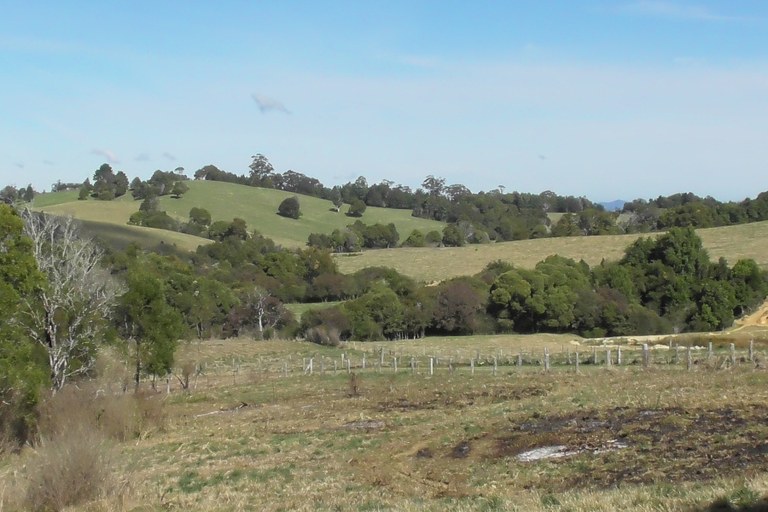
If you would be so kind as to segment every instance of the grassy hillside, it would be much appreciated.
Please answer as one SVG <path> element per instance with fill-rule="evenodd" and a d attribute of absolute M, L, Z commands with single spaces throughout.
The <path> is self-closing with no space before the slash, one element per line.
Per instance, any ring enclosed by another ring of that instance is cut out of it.
<path fill-rule="evenodd" d="M 341 272 L 350 273 L 369 266 L 388 266 L 416 279 L 428 282 L 477 273 L 490 262 L 496 260 L 508 261 L 520 267 L 532 267 L 538 262 L 550 255 L 557 254 L 578 260 L 583 259 L 591 265 L 599 264 L 602 259 L 617 260 L 623 255 L 624 250 L 639 235 L 616 235 L 612 236 L 552 238 L 499 243 L 479 246 L 475 245 L 456 248 L 410 248 L 370 251 L 359 254 L 338 256 L 337 261 Z M 768 221 L 750 224 L 704 229 L 698 231 L 712 259 L 725 258 L 732 264 L 741 258 L 753 258 L 763 267 L 768 266 Z"/>
<path fill-rule="evenodd" d="M 213 220 L 230 220 L 235 217 L 244 218 L 250 230 L 256 230 L 280 244 L 290 247 L 304 246 L 309 235 L 315 232 L 328 233 L 352 223 L 355 219 L 330 210 L 331 205 L 329 201 L 307 196 L 299 196 L 303 216 L 297 220 L 280 217 L 276 213 L 281 200 L 296 194 L 270 189 L 264 189 L 214 181 L 189 181 L 189 191 L 180 200 L 166 196 L 161 199 L 161 208 L 179 220 L 187 220 L 191 207 L 203 207 L 211 212 Z M 45 194 L 43 202 L 35 201 L 35 206 L 51 213 L 71 215 L 78 219 L 104 222 L 125 225 L 131 214 L 138 210 L 139 202 L 126 197 L 114 201 L 104 202 L 92 200 L 79 201 L 70 192 Z M 367 224 L 379 223 L 394 223 L 402 239 L 406 238 L 414 228 L 426 232 L 432 230 L 442 230 L 444 223 L 412 217 L 410 210 L 397 210 L 371 207 L 367 209 L 361 220 Z M 165 237 L 165 232 L 159 232 L 159 236 Z"/>
<path fill-rule="evenodd" d="M 468 246 L 460 248 L 409 248 L 369 251 L 359 254 L 338 256 L 337 261 L 342 272 L 350 273 L 369 266 L 388 266 L 417 279 L 429 282 L 478 272 L 491 261 L 501 259 L 522 267 L 531 267 L 551 254 L 558 254 L 576 259 L 583 259 L 592 266 L 604 259 L 616 260 L 638 235 L 617 235 L 596 237 L 553 238 Z M 336 228 L 341 228 L 354 221 L 342 213 L 331 212 L 329 201 L 300 195 L 303 217 L 297 220 L 283 218 L 275 214 L 280 201 L 293 194 L 275 190 L 255 188 L 226 183 L 193 181 L 187 194 L 182 199 L 162 198 L 161 205 L 173 216 L 185 221 L 191 207 L 198 206 L 208 209 L 215 220 L 230 220 L 235 217 L 243 218 L 250 227 L 286 246 L 293 247 L 303 246 L 311 232 L 329 233 Z M 134 241 L 145 247 L 156 247 L 162 243 L 193 251 L 199 244 L 208 242 L 199 238 L 166 231 L 126 226 L 129 215 L 138 210 L 139 202 L 127 197 L 108 202 L 90 200 L 77 202 L 75 192 L 70 191 L 39 195 L 33 206 L 52 213 L 69 215 L 88 222 L 95 232 L 119 246 Z M 768 266 L 768 222 L 698 230 L 713 260 L 723 256 L 732 263 L 741 258 L 753 258 L 763 267 Z M 444 227 L 442 223 L 412 217 L 409 211 L 369 207 L 362 219 L 365 223 L 394 222 L 403 240 L 413 228 L 427 231 Z"/>
<path fill-rule="evenodd" d="M 50 193 L 48 192 L 39 194 L 34 197 L 33 203 L 33 207 L 37 208 L 41 208 L 78 200 L 79 190 L 67 190 L 69 191 L 54 192 Z"/>

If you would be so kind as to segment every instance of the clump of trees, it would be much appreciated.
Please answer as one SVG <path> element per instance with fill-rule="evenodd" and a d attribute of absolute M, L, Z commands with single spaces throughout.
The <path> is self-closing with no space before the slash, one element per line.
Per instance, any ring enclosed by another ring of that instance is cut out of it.
<path fill-rule="evenodd" d="M 359 220 L 343 229 L 336 229 L 329 235 L 318 233 L 309 234 L 308 245 L 315 248 L 328 250 L 338 253 L 358 252 L 363 248 L 376 249 L 396 247 L 400 237 L 394 223 L 384 224 L 379 223 L 368 225 Z"/>
<path fill-rule="evenodd" d="M 4 203 L 10 205 L 20 202 L 24 202 L 28 203 L 32 201 L 36 193 L 31 184 L 26 187 L 17 189 L 15 186 L 10 185 L 3 187 L 0 191 L 0 203 Z"/>
<path fill-rule="evenodd" d="M 753 260 L 740 260 L 730 267 L 725 260 L 711 262 L 698 237 L 691 228 L 677 228 L 656 239 L 640 239 L 628 247 L 622 260 L 590 268 L 587 264 L 558 256 L 550 256 L 532 269 L 520 269 L 504 262 L 494 262 L 477 276 L 454 279 L 424 288 L 388 269 L 367 269 L 361 272 L 365 283 L 359 296 L 329 310 L 307 313 L 301 320 L 301 331 L 323 339 L 333 339 L 332 332 L 340 339 L 394 339 L 435 334 L 461 334 L 503 332 L 574 332 L 586 336 L 612 336 L 717 330 L 730 326 L 735 318 L 760 304 L 768 292 L 768 277 Z"/>

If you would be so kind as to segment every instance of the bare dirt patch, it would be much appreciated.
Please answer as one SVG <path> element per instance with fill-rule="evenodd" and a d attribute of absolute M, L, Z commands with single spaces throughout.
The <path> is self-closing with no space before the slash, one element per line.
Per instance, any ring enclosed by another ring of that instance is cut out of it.
<path fill-rule="evenodd" d="M 611 410 L 582 412 L 558 416 L 536 417 L 517 423 L 505 434 L 496 436 L 493 458 L 517 457 L 535 450 L 556 446 L 561 457 L 551 457 L 546 463 L 571 464 L 576 460 L 590 469 L 569 476 L 562 484 L 569 485 L 612 486 L 622 483 L 652 483 L 706 480 L 735 473 L 744 474 L 764 468 L 768 460 L 768 408 L 760 403 L 735 408 L 725 407 L 708 410 L 675 408 L 657 409 L 615 408 Z M 541 463 L 534 460 L 528 464 Z M 613 450 L 618 445 L 622 450 Z"/>

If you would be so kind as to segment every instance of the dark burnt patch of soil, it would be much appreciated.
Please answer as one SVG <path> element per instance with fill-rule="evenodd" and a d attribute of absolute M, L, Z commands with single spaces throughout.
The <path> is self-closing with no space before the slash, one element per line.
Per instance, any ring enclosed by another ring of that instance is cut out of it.
<path fill-rule="evenodd" d="M 618 408 L 574 413 L 564 415 L 512 420 L 513 425 L 502 434 L 495 433 L 493 458 L 514 458 L 528 450 L 560 444 L 578 454 L 558 459 L 529 462 L 524 464 L 553 464 L 564 487 L 577 485 L 607 487 L 621 484 L 674 482 L 704 480 L 735 474 L 748 474 L 752 471 L 764 469 L 768 463 L 768 405 L 754 404 L 708 409 L 663 408 L 659 409 Z M 615 450 L 600 450 L 612 443 L 619 443 L 624 448 Z"/>

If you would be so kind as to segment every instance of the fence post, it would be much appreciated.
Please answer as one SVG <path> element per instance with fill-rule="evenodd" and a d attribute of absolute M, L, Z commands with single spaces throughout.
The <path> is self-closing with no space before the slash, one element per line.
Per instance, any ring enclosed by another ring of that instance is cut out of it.
<path fill-rule="evenodd" d="M 708 343 L 708 349 L 707 358 L 708 360 L 712 358 L 713 356 L 713 343 L 714 342 L 710 341 Z"/>
<path fill-rule="evenodd" d="M 579 373 L 579 353 L 577 350 L 575 353 L 575 369 L 576 373 Z"/>
<path fill-rule="evenodd" d="M 493 361 L 493 376 L 496 376 L 497 372 L 497 358 L 498 357 L 494 356 Z"/>
<path fill-rule="evenodd" d="M 521 368 L 523 363 L 522 354 L 520 351 L 517 356 L 517 367 L 520 368 Z"/>
<path fill-rule="evenodd" d="M 643 363 L 644 368 L 648 368 L 650 364 L 650 356 L 648 344 L 643 344 L 642 355 Z"/>
<path fill-rule="evenodd" d="M 607 350 L 606 348 L 606 367 L 610 367 L 612 364 L 612 360 L 611 351 L 609 347 Z"/>
<path fill-rule="evenodd" d="M 288 366 L 287 362 L 284 361 L 283 364 L 283 371 L 284 377 L 288 378 Z"/>
<path fill-rule="evenodd" d="M 415 373 L 415 358 L 412 356 L 410 360 L 410 365 L 412 373 Z"/>
<path fill-rule="evenodd" d="M 750 339 L 749 346 L 749 361 L 753 363 L 754 363 L 754 340 L 752 339 Z"/>
<path fill-rule="evenodd" d="M 431 377 L 434 373 L 434 359 L 435 358 L 431 357 L 429 359 L 429 373 Z"/>
<path fill-rule="evenodd" d="M 571 352 L 569 347 L 567 350 L 567 365 L 571 365 Z"/>
<path fill-rule="evenodd" d="M 396 372 L 398 371 L 397 358 L 396 356 L 393 356 L 393 371 Z"/>
<path fill-rule="evenodd" d="M 730 354 L 731 364 L 734 365 L 736 364 L 735 348 L 735 344 L 734 343 L 730 343 L 729 350 L 730 348 Z"/>
<path fill-rule="evenodd" d="M 548 348 L 544 348 L 544 370 L 545 372 L 549 371 L 550 363 L 550 356 Z"/>
<path fill-rule="evenodd" d="M 622 352 L 621 347 L 617 347 L 617 366 L 621 366 L 622 362 Z"/>
<path fill-rule="evenodd" d="M 676 342 L 675 347 L 674 359 L 673 364 L 677 365 L 678 363 L 679 365 L 679 358 L 680 346 Z"/>
<path fill-rule="evenodd" d="M 362 364 L 362 369 L 366 369 L 366 355 L 364 352 L 362 356 L 362 361 L 361 366 Z"/>
<path fill-rule="evenodd" d="M 470 358 L 471 375 L 474 375 L 475 371 L 475 361 L 473 357 L 471 360 Z"/>
<path fill-rule="evenodd" d="M 688 346 L 687 349 L 687 353 L 686 355 L 687 359 L 686 363 L 687 369 L 688 371 L 692 370 L 692 363 L 693 365 L 692 356 L 692 350 L 690 346 Z"/>
<path fill-rule="evenodd" d="M 348 374 L 351 373 L 351 362 L 349 357 L 347 357 L 346 359 L 345 357 L 347 372 Z"/>
<path fill-rule="evenodd" d="M 593 355 L 592 360 L 593 364 L 597 365 L 598 364 L 597 355 L 597 351 L 596 347 L 593 347 Z"/>

